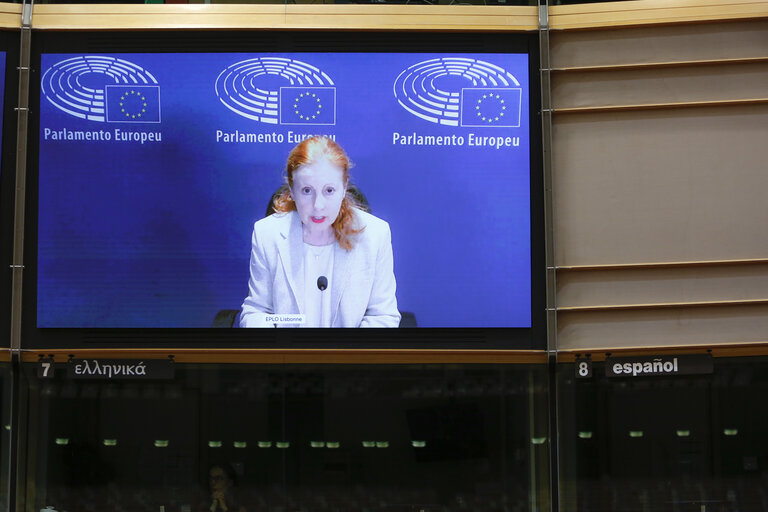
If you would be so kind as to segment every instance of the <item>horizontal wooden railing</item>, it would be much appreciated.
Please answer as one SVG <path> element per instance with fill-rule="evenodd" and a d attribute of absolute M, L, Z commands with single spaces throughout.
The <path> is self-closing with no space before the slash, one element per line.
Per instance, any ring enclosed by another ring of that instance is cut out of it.
<path fill-rule="evenodd" d="M 763 341 L 747 342 L 721 345 L 674 345 L 631 347 L 604 347 L 592 349 L 582 349 L 562 350 L 558 352 L 557 360 L 561 363 L 573 362 L 576 358 L 589 356 L 594 361 L 598 362 L 603 361 L 609 356 L 632 356 L 682 354 L 710 354 L 714 357 L 725 357 L 768 356 L 768 340 Z"/>
<path fill-rule="evenodd" d="M 754 19 L 768 17 L 768 4 L 763 0 L 640 0 L 634 1 L 579 4 L 550 7 L 549 16 L 551 30 L 600 29 L 680 23 L 696 23 L 735 20 Z"/>
<path fill-rule="evenodd" d="M 361 349 L 185 349 L 157 349 L 135 348 L 133 349 L 61 349 L 31 350 L 22 352 L 21 356 L 22 362 L 35 362 L 42 356 L 53 356 L 56 361 L 64 362 L 71 356 L 76 358 L 163 359 L 172 356 L 177 363 L 245 363 L 284 364 L 447 364 L 520 364 L 547 363 L 547 356 L 544 351 L 528 350 L 453 350 Z"/>
<path fill-rule="evenodd" d="M 272 4 L 217 4 L 37 4 L 33 8 L 32 28 L 42 30 L 210 30 L 222 29 L 305 30 L 361 30 L 530 32 L 538 29 L 538 12 L 536 6 L 439 5 L 382 5 L 278 3 Z M 600 29 L 650 25 L 759 19 L 768 18 L 768 3 L 763 0 L 638 0 L 632 1 L 580 4 L 550 7 L 549 18 L 551 30 L 571 30 Z M 12 29 L 21 27 L 21 4 L 3 3 L 0 7 L 0 28 Z"/>

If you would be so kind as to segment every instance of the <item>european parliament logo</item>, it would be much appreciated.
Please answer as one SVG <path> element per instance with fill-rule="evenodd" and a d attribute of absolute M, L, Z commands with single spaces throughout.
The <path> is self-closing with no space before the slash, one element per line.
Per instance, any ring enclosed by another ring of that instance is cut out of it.
<path fill-rule="evenodd" d="M 400 106 L 413 115 L 426 121 L 447 126 L 480 127 L 519 127 L 522 102 L 522 91 L 519 81 L 508 71 L 489 62 L 467 57 L 446 57 L 425 60 L 408 67 L 399 74 L 393 86 L 394 95 Z"/>
<path fill-rule="evenodd" d="M 237 115 L 262 123 L 279 125 L 336 125 L 336 87 L 330 76 L 320 69 L 308 63 L 294 59 L 279 57 L 256 57 L 237 62 L 229 66 L 220 73 L 215 84 L 215 92 L 222 104 Z"/>
<path fill-rule="evenodd" d="M 115 57 L 84 55 L 61 60 L 47 68 L 41 79 L 41 91 L 46 100 L 57 109 L 71 116 L 90 121 L 107 122 L 160 123 L 160 98 L 158 81 L 149 71 L 127 60 Z"/>

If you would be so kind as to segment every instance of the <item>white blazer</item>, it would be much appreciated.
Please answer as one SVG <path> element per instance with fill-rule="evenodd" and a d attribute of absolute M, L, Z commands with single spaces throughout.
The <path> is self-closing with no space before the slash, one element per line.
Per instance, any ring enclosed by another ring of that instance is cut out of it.
<path fill-rule="evenodd" d="M 388 223 L 370 214 L 355 209 L 356 229 L 365 228 L 362 232 L 352 238 L 353 247 L 349 252 L 335 243 L 331 290 L 331 327 L 398 327 L 400 319 L 395 293 L 396 289 L 390 231 Z M 250 262 L 249 294 L 242 306 L 240 325 L 244 327 L 273 327 L 273 323 L 266 321 L 265 316 L 273 314 L 303 314 L 304 290 L 304 269 L 302 223 L 296 211 L 274 214 L 255 223 L 253 232 Z"/>

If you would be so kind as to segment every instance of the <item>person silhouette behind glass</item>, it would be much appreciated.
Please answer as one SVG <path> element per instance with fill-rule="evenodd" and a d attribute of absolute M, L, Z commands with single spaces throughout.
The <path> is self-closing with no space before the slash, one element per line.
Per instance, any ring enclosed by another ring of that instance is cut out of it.
<path fill-rule="evenodd" d="M 237 502 L 234 493 L 234 488 L 237 482 L 237 476 L 235 470 L 228 464 L 219 464 L 211 466 L 209 473 L 208 487 L 210 495 L 210 499 L 198 508 L 198 512 L 247 512 L 246 508 Z"/>

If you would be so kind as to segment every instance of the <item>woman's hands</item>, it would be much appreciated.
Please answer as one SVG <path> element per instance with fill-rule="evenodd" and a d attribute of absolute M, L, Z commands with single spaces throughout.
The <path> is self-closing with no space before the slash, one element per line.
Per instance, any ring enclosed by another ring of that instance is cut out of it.
<path fill-rule="evenodd" d="M 226 512 L 228 511 L 228 505 L 227 507 L 225 492 L 221 490 L 216 490 L 211 493 L 212 503 L 210 507 L 211 512 L 221 511 Z"/>

